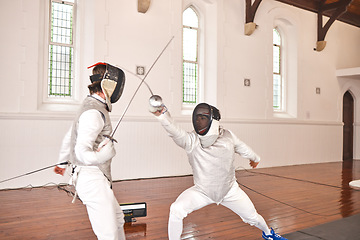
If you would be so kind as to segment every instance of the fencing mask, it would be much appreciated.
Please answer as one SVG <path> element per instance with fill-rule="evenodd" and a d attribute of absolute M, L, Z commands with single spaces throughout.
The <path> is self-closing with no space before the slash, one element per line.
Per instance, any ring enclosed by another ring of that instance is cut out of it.
<path fill-rule="evenodd" d="M 219 121 L 221 117 L 218 109 L 208 104 L 204 103 L 200 103 L 194 108 L 192 119 L 195 132 L 199 135 L 200 140 L 203 147 L 209 147 L 215 142 L 219 135 Z"/>
<path fill-rule="evenodd" d="M 91 82 L 101 81 L 101 87 L 104 93 L 106 99 L 106 103 L 110 112 L 112 109 L 111 103 L 114 103 L 118 101 L 122 94 L 124 88 L 125 80 L 125 75 L 123 71 L 121 69 L 106 63 L 99 62 L 87 68 L 91 68 L 101 64 L 106 66 L 106 68 L 105 72 L 103 76 L 100 74 L 95 74 L 91 76 L 90 77 Z"/>
<path fill-rule="evenodd" d="M 200 103 L 194 108 L 192 119 L 194 128 L 197 134 L 204 136 L 209 132 L 214 121 L 214 120 L 218 122 L 221 118 L 220 113 L 218 109 L 208 104 L 204 103 Z"/>

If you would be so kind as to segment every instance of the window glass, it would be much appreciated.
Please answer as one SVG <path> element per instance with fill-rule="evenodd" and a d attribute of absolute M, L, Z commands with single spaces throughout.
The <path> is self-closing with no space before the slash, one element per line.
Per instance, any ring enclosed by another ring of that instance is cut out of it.
<path fill-rule="evenodd" d="M 273 29 L 273 109 L 276 110 L 282 110 L 283 106 L 282 105 L 282 99 L 283 95 L 282 91 L 282 87 L 281 64 L 281 38 L 279 32 L 275 29 Z"/>
<path fill-rule="evenodd" d="M 196 13 L 195 12 L 192 7 L 188 7 L 183 13 L 183 25 L 190 27 L 198 28 L 198 17 Z"/>
<path fill-rule="evenodd" d="M 73 34 L 74 24 L 74 1 L 59 1 L 51 0 L 50 27 L 50 33 L 49 40 L 50 38 L 48 65 L 48 97 L 71 97 L 72 93 L 74 56 Z"/>
<path fill-rule="evenodd" d="M 199 77 L 198 75 L 199 71 L 198 54 L 198 25 L 199 21 L 196 13 L 192 7 L 188 7 L 183 13 L 183 103 L 197 103 L 198 95 L 198 81 Z"/>
<path fill-rule="evenodd" d="M 197 61 L 197 29 L 184 28 L 183 35 L 183 56 L 184 60 L 193 61 Z"/>

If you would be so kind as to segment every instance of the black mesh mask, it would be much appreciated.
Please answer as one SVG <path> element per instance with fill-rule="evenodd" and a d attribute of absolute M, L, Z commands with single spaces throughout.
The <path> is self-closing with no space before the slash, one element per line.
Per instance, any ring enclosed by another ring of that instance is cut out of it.
<path fill-rule="evenodd" d="M 196 133 L 203 136 L 207 134 L 211 126 L 213 119 L 219 121 L 221 117 L 218 109 L 206 103 L 199 103 L 195 108 L 193 112 L 192 119 L 194 129 Z"/>
<path fill-rule="evenodd" d="M 121 96 L 124 88 L 125 82 L 125 75 L 123 71 L 119 68 L 106 63 L 99 62 L 87 68 L 90 68 L 100 64 L 106 65 L 106 70 L 103 77 L 99 74 L 95 74 L 89 77 L 92 83 L 98 81 L 108 80 L 116 82 L 116 85 L 114 89 L 110 89 L 113 91 L 110 98 L 110 102 L 113 103 L 117 102 Z"/>

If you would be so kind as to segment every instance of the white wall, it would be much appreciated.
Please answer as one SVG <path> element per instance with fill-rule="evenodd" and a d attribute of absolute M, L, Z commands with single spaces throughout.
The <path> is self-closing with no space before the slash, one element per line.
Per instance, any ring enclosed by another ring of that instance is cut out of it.
<path fill-rule="evenodd" d="M 206 66 L 203 99 L 217 106 L 222 114 L 222 124 L 233 131 L 262 157 L 261 167 L 340 161 L 342 157 L 342 96 L 346 90 L 351 89 L 356 101 L 355 157 L 360 159 L 360 115 L 360 80 L 337 77 L 335 71 L 340 69 L 360 66 L 360 28 L 336 21 L 326 35 L 327 45 L 321 53 L 313 50 L 316 44 L 316 14 L 270 0 L 261 2 L 254 21 L 259 26 L 252 36 L 244 36 L 245 3 L 237 0 L 194 0 L 195 4 L 205 22 L 205 58 Z M 147 81 L 154 93 L 162 96 L 173 116 L 185 128 L 191 131 L 190 116 L 184 114 L 181 104 L 181 11 L 192 1 L 164 0 L 153 0 L 147 14 L 137 13 L 137 0 L 79 0 L 76 62 L 76 76 L 78 80 L 75 97 L 71 103 L 49 104 L 44 96 L 44 84 L 47 70 L 46 53 L 47 1 L 37 0 L 15 0 L 11 1 L 0 1 L 0 30 L 8 36 L 1 39 L 0 50 L 1 81 L 4 90 L 0 96 L 0 129 L 2 136 L 0 143 L 0 181 L 56 163 L 61 140 L 72 121 L 75 110 L 87 93 L 88 76 L 91 72 L 85 68 L 101 60 L 134 71 L 136 65 L 143 65 L 147 71 L 171 37 L 175 37 L 147 77 Z M 185 153 L 172 142 L 147 110 L 147 102 L 150 95 L 146 87 L 142 86 L 130 106 L 115 135 L 117 152 L 112 168 L 114 180 L 191 174 L 191 170 L 187 162 Z M 271 51 L 272 27 L 276 19 L 285 19 L 296 41 L 294 53 L 296 94 L 295 104 L 296 116 L 291 118 L 277 118 L 271 112 Z M 21 187 L 28 185 L 41 185 L 51 182 L 66 182 L 67 178 L 56 176 L 51 169 L 0 184 L 0 188 Z M 113 106 L 112 119 L 114 125 L 122 114 L 141 80 L 127 73 L 125 89 L 120 101 Z M 237 166 L 249 167 L 247 161 L 239 158 L 235 159 Z M 251 87 L 243 87 L 243 78 L 251 78 Z M 315 94 L 315 87 L 321 87 L 321 95 Z"/>

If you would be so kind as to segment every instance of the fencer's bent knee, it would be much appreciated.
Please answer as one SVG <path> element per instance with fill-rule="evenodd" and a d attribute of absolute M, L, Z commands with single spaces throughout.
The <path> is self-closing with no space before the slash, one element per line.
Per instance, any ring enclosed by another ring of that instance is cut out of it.
<path fill-rule="evenodd" d="M 176 202 L 175 202 L 171 204 L 170 211 L 170 215 L 173 215 L 179 219 L 181 219 L 181 220 L 185 218 L 188 214 L 186 210 L 181 206 L 183 205 Z"/>

